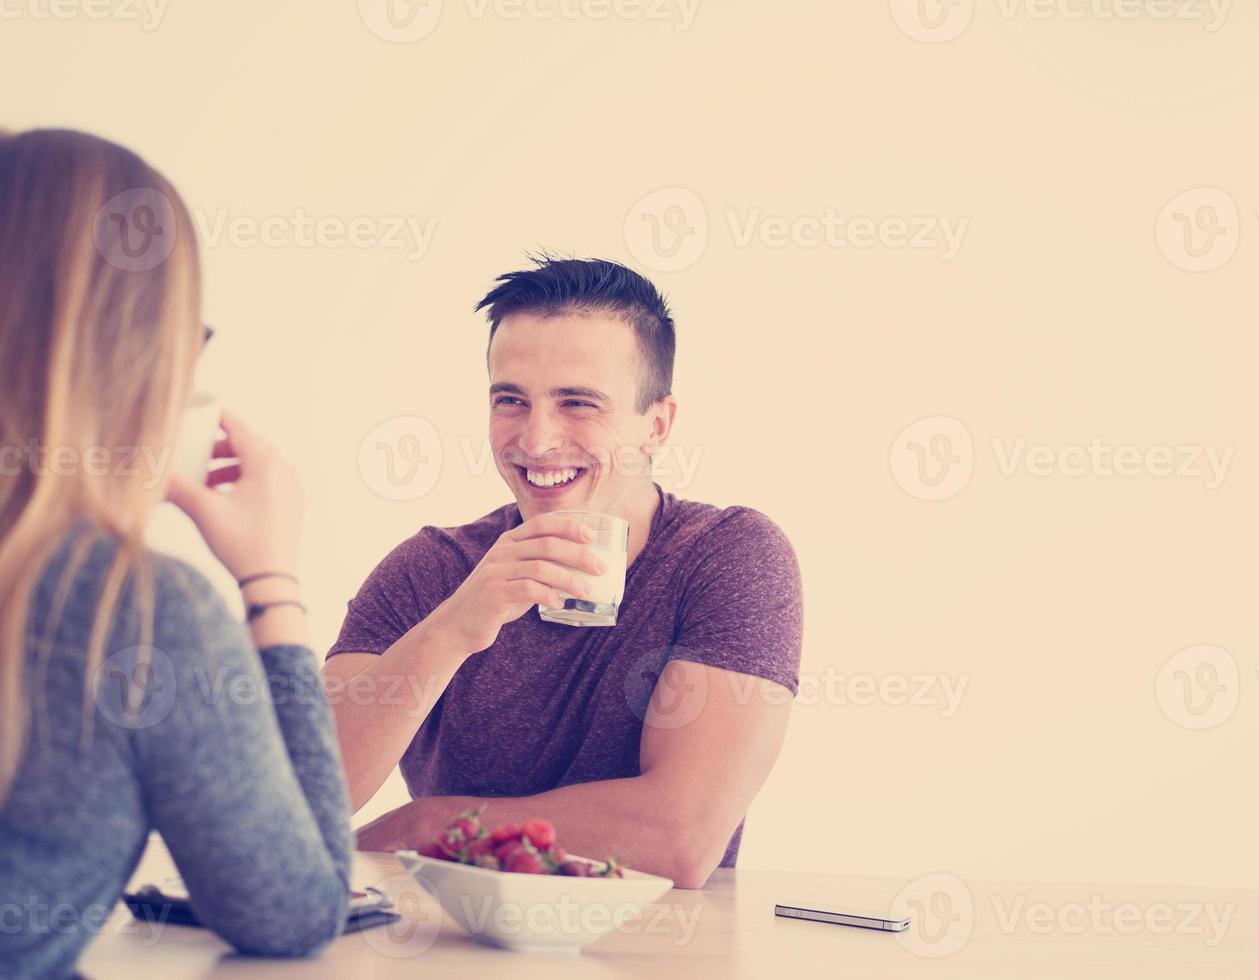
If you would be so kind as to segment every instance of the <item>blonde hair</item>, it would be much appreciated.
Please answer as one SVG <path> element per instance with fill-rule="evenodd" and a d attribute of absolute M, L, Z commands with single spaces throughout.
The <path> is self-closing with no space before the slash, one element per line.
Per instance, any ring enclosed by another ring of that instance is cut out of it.
<path fill-rule="evenodd" d="M 165 484 L 159 473 L 119 464 L 146 447 L 170 447 L 190 387 L 193 363 L 200 346 L 200 273 L 195 233 L 187 209 L 169 182 L 130 150 L 87 134 L 59 129 L 0 135 L 0 363 L 0 452 L 6 465 L 0 480 L 0 804 L 12 788 L 27 742 L 32 713 L 24 684 L 26 656 L 32 646 L 47 655 L 73 581 L 94 535 L 79 537 L 54 592 L 51 615 L 38 640 L 28 634 L 30 602 L 49 560 L 73 527 L 85 520 L 119 544 L 99 594 L 85 656 L 84 713 L 91 709 L 91 685 L 125 587 L 134 582 L 142 647 L 152 642 L 153 586 L 145 558 L 143 530 Z M 49 452 L 79 461 L 79 465 L 46 466 Z M 138 252 L 134 247 L 137 230 L 147 236 Z"/>

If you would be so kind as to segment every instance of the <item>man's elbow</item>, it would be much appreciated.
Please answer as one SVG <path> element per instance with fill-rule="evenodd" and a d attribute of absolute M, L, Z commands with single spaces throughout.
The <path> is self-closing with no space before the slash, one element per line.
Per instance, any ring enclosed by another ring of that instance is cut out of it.
<path fill-rule="evenodd" d="M 700 889 L 704 887 L 712 874 L 720 864 L 725 852 L 728 838 L 713 834 L 692 834 L 682 837 L 672 853 L 667 876 L 673 880 L 675 887 L 683 889 Z"/>
<path fill-rule="evenodd" d="M 675 888 L 693 890 L 702 889 L 717 866 L 711 863 L 697 863 L 685 862 L 678 863 L 671 875 Z"/>

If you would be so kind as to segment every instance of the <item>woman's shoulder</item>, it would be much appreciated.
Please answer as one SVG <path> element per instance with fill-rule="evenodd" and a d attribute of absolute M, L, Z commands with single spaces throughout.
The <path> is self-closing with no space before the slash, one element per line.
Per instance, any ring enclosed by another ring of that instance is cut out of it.
<path fill-rule="evenodd" d="M 178 649 L 190 643 L 203 649 L 214 634 L 239 633 L 243 629 L 205 574 L 183 559 L 142 546 L 128 556 L 128 548 L 117 534 L 86 521 L 75 524 L 54 548 L 42 572 L 34 600 L 37 619 L 50 614 L 73 626 L 87 627 L 103 602 L 115 595 L 111 646 L 139 636 L 143 622 L 151 615 L 153 644 Z"/>

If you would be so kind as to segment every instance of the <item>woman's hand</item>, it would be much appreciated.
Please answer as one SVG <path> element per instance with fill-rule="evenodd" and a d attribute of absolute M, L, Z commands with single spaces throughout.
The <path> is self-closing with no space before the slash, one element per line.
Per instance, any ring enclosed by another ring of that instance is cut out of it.
<path fill-rule="evenodd" d="M 166 497 L 190 517 L 216 557 L 238 580 L 263 572 L 296 573 L 304 501 L 296 472 L 271 444 L 251 430 L 236 416 L 225 411 L 221 423 L 227 437 L 215 444 L 214 458 L 235 458 L 235 463 L 211 472 L 205 485 L 196 485 L 173 473 Z M 213 489 L 228 484 L 228 490 Z"/>

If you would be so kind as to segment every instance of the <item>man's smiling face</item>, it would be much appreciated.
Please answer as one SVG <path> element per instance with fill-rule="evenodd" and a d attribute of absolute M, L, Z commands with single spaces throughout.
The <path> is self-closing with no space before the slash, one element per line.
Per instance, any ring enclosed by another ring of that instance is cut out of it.
<path fill-rule="evenodd" d="M 575 509 L 617 513 L 620 505 L 650 484 L 648 450 L 666 438 L 673 411 L 659 409 L 671 396 L 639 415 L 636 402 L 643 370 L 634 330 L 622 317 L 599 312 L 542 316 L 521 312 L 505 317 L 495 332 L 489 351 L 490 397 L 490 438 L 497 469 L 516 497 L 523 520 L 552 510 Z"/>

